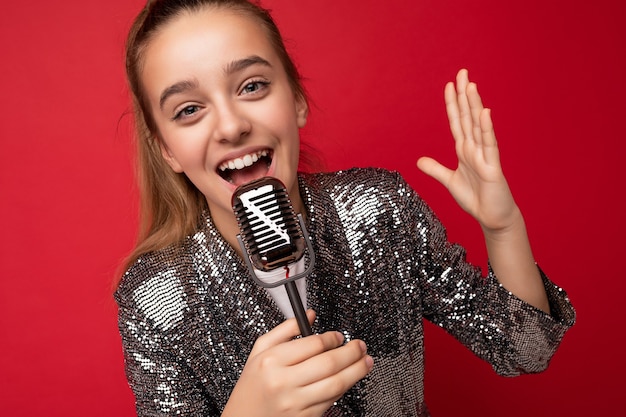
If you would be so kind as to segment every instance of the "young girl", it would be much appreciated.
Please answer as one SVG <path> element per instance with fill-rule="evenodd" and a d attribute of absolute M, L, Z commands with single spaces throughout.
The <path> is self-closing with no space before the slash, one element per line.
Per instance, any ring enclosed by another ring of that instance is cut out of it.
<path fill-rule="evenodd" d="M 299 130 L 307 123 L 307 99 L 297 71 L 268 12 L 244 0 L 159 0 L 149 3 L 134 22 L 127 44 L 127 72 L 136 111 L 142 205 L 140 239 L 116 292 L 128 380 L 135 394 L 138 415 L 288 416 L 428 416 L 423 396 L 423 317 L 443 327 L 504 376 L 544 370 L 566 330 L 574 323 L 574 312 L 564 292 L 549 281 L 535 265 L 520 212 L 503 177 L 489 113 L 464 69 L 445 89 L 446 106 L 460 164 L 453 171 L 428 158 L 419 159 L 418 167 L 444 184 L 461 206 L 481 224 L 491 264 L 487 279 L 466 262 L 463 249 L 446 241 L 445 231 L 432 212 L 398 174 L 378 169 L 356 169 L 334 173 L 298 174 Z M 305 294 L 314 335 L 298 339 L 298 325 L 288 309 L 280 309 L 280 296 L 272 295 L 251 281 L 235 237 L 239 231 L 230 203 L 235 187 L 266 175 L 280 179 L 285 184 L 296 212 L 304 215 L 317 260 L 313 273 L 307 278 Z"/>

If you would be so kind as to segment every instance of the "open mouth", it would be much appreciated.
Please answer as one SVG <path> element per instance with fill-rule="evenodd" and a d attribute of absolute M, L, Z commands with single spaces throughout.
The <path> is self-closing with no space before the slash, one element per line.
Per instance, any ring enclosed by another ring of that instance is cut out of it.
<path fill-rule="evenodd" d="M 219 166 L 217 172 L 223 179 L 236 186 L 244 184 L 267 175 L 267 173 L 272 161 L 273 152 L 269 149 L 265 149 L 253 152 L 234 159 L 222 162 Z"/>

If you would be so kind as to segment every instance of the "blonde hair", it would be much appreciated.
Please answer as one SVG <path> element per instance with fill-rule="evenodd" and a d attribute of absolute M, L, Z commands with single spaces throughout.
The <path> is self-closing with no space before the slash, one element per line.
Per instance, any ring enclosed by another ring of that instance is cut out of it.
<path fill-rule="evenodd" d="M 207 208 L 206 199 L 184 174 L 174 172 L 162 157 L 157 129 L 144 93 L 140 78 L 146 46 L 165 24 L 185 12 L 196 12 L 207 7 L 228 8 L 260 21 L 267 33 L 268 38 L 278 55 L 285 69 L 291 88 L 296 96 L 308 101 L 298 70 L 287 52 L 281 35 L 269 12 L 260 6 L 244 0 L 156 0 L 148 3 L 136 18 L 129 32 L 126 44 L 126 73 L 132 95 L 135 126 L 135 137 L 137 149 L 137 175 L 140 197 L 139 230 L 136 246 L 123 265 L 126 270 L 142 255 L 182 241 L 185 237 L 197 230 L 203 213 Z"/>

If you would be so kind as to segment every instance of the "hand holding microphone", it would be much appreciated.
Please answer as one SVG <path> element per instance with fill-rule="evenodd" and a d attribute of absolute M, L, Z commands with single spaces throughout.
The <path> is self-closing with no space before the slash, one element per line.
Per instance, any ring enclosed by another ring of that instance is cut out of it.
<path fill-rule="evenodd" d="M 371 370 L 373 361 L 367 354 L 364 342 L 355 339 L 344 345 L 342 333 L 331 331 L 295 339 L 299 331 L 296 320 L 290 318 L 256 340 L 239 379 L 222 414 L 222 417 L 254 416 L 261 417 L 322 416 L 342 395 Z M 308 319 L 312 322 L 315 317 L 313 311 L 308 310 Z"/>

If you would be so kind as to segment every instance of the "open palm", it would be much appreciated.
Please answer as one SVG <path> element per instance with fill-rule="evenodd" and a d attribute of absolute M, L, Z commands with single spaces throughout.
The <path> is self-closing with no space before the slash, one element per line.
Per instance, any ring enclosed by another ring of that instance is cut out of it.
<path fill-rule="evenodd" d="M 451 81 L 446 85 L 444 93 L 447 113 L 458 159 L 457 170 L 451 170 L 428 156 L 418 159 L 418 167 L 424 172 L 442 183 L 461 207 L 478 221 L 484 229 L 495 231 L 506 229 L 510 225 L 518 210 L 502 171 L 497 143 L 489 110 L 483 106 L 476 84 L 469 81 L 467 70 L 463 69 L 458 72 L 455 85 Z"/>

